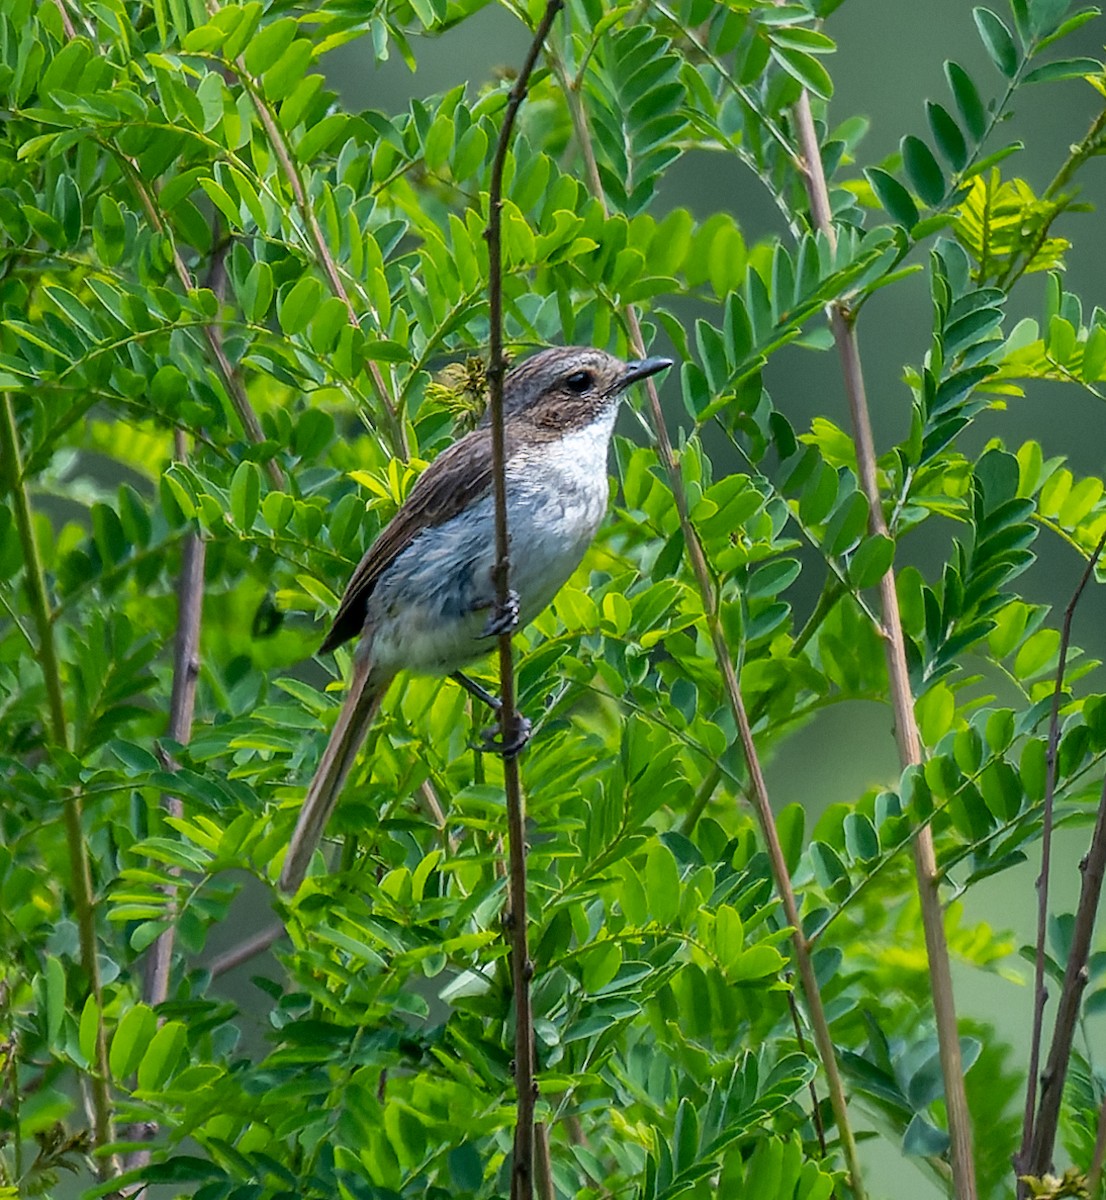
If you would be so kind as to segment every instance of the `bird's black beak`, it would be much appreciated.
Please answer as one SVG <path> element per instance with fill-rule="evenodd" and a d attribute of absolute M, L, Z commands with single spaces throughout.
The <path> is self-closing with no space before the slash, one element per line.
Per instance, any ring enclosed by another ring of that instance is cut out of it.
<path fill-rule="evenodd" d="M 663 357 L 651 357 L 626 363 L 625 370 L 619 382 L 619 389 L 621 390 L 638 381 L 673 366 L 673 360 Z"/>

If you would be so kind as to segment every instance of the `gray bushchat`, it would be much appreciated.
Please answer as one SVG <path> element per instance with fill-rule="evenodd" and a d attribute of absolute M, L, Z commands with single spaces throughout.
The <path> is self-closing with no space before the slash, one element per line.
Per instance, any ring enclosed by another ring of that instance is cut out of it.
<path fill-rule="evenodd" d="M 308 791 L 283 867 L 280 884 L 289 893 L 299 887 L 358 749 L 392 679 L 401 670 L 454 676 L 494 706 L 495 700 L 458 673 L 461 668 L 489 652 L 489 638 L 500 631 L 504 615 L 496 613 L 494 515 L 491 430 L 486 421 L 444 451 L 418 479 L 404 503 L 367 552 L 352 575 L 320 654 L 360 634 L 348 693 Z M 629 385 L 673 365 L 669 359 L 656 357 L 626 362 L 596 348 L 566 347 L 543 350 L 510 371 L 504 382 L 507 511 L 511 543 L 510 570 L 513 610 L 507 618 L 524 626 L 543 610 L 579 564 L 606 512 L 608 497 L 607 454 L 620 395 Z"/>

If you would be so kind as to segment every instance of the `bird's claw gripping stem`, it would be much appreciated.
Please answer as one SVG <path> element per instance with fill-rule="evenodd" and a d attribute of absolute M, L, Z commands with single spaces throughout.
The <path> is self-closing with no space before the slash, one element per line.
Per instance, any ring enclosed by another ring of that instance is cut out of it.
<path fill-rule="evenodd" d="M 514 758 L 521 752 L 531 737 L 532 727 L 531 721 L 520 713 L 516 713 L 514 719 L 514 728 L 506 735 L 501 735 L 498 726 L 487 727 L 483 730 L 478 748 L 486 752 L 498 754 L 504 758 Z"/>
<path fill-rule="evenodd" d="M 513 633 L 518 626 L 519 621 L 520 603 L 518 593 L 511 589 L 507 593 L 505 601 L 502 605 L 496 604 L 491 612 L 479 637 L 483 639 L 496 637 L 509 633 Z"/>

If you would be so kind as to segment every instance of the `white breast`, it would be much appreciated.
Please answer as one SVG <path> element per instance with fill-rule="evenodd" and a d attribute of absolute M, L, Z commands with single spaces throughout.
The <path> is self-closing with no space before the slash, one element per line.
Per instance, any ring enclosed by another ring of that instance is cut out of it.
<path fill-rule="evenodd" d="M 489 640 L 479 638 L 496 595 L 491 575 L 495 557 L 494 500 L 487 494 L 452 519 L 419 535 L 383 574 L 369 600 L 368 624 L 372 629 L 371 657 L 382 667 L 443 674 L 455 671 L 494 648 Z M 552 442 L 527 447 L 513 454 L 507 465 L 508 522 L 511 542 L 510 584 L 520 597 L 520 623 L 525 625 L 544 609 L 579 564 L 605 514 L 608 499 L 607 450 L 615 415 L 613 409 L 592 425 Z"/>

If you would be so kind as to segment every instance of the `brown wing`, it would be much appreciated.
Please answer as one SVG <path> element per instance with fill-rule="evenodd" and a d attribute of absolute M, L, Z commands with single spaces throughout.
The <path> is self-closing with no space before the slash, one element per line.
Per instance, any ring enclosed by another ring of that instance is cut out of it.
<path fill-rule="evenodd" d="M 423 530 L 442 524 L 454 516 L 467 504 L 485 494 L 491 486 L 492 468 L 491 430 L 485 427 L 474 430 L 443 452 L 418 479 L 403 505 L 369 548 L 351 577 L 334 618 L 332 626 L 318 652 L 328 652 L 360 633 L 364 625 L 368 601 L 381 575 Z"/>

